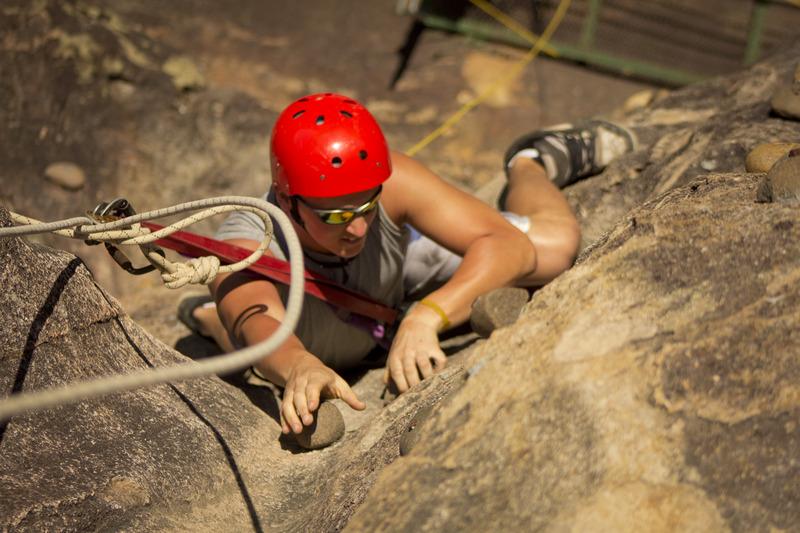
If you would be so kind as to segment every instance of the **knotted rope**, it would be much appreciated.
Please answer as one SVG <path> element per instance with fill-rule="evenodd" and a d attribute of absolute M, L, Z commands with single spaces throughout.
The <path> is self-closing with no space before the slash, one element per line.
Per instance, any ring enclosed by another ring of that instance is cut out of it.
<path fill-rule="evenodd" d="M 293 331 L 299 318 L 304 294 L 303 258 L 301 245 L 288 217 L 277 207 L 261 199 L 230 196 L 184 203 L 171 207 L 139 214 L 103 223 L 87 216 L 46 223 L 12 213 L 12 219 L 23 226 L 0 228 L 0 238 L 52 232 L 64 236 L 119 245 L 139 245 L 150 263 L 160 271 L 166 285 L 175 288 L 191 283 L 209 283 L 217 273 L 238 271 L 256 262 L 269 245 L 272 232 L 271 216 L 277 222 L 285 237 L 288 249 L 291 276 L 285 317 L 273 335 L 260 343 L 229 354 L 162 368 L 157 368 L 67 385 L 63 387 L 42 391 L 19 393 L 0 401 L 0 422 L 15 415 L 145 386 L 234 372 L 252 365 L 265 357 L 286 341 Z M 258 215 L 265 223 L 267 230 L 265 237 L 253 254 L 234 264 L 221 266 L 218 260 L 203 258 L 181 264 L 166 260 L 151 243 L 174 232 L 211 216 L 235 210 L 249 211 Z M 139 224 L 143 221 L 170 216 L 198 209 L 202 211 L 155 232 L 151 232 Z"/>
<path fill-rule="evenodd" d="M 95 243 L 102 242 L 117 246 L 138 245 L 143 255 L 154 268 L 160 271 L 163 281 L 168 288 L 176 289 L 189 284 L 208 284 L 220 273 L 235 272 L 246 268 L 256 262 L 267 248 L 272 236 L 272 223 L 267 211 L 250 203 L 253 198 L 237 197 L 222 197 L 184 203 L 174 206 L 122 218 L 89 216 L 72 218 L 60 221 L 46 223 L 12 212 L 11 219 L 20 226 L 0 229 L 0 238 L 5 237 L 52 233 Z M 253 253 L 239 262 L 223 266 L 215 256 L 207 256 L 178 263 L 168 260 L 152 243 L 173 233 L 207 218 L 231 211 L 246 211 L 254 213 L 264 222 L 266 229 L 265 237 Z M 203 210 L 155 232 L 141 226 L 140 222 L 199 210 Z M 113 257 L 119 262 L 119 257 Z"/>

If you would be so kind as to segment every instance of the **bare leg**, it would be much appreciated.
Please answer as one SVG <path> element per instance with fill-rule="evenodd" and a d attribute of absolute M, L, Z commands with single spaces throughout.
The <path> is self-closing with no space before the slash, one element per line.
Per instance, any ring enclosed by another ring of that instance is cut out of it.
<path fill-rule="evenodd" d="M 509 171 L 508 188 L 505 204 L 505 210 L 528 217 L 531 222 L 531 228 L 527 234 L 537 251 L 537 268 L 519 284 L 523 286 L 537 286 L 547 283 L 571 266 L 577 253 L 580 241 L 580 227 L 568 203 L 558 187 L 551 182 L 542 166 L 533 160 L 520 157 Z"/>
<path fill-rule="evenodd" d="M 200 326 L 200 333 L 204 335 L 212 338 L 225 353 L 236 351 L 231 341 L 228 333 L 218 316 L 216 306 L 203 306 L 194 310 L 193 315 Z"/>

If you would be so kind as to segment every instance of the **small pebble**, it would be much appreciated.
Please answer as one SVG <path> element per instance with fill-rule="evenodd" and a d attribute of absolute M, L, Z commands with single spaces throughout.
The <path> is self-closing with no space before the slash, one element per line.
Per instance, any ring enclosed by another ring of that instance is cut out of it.
<path fill-rule="evenodd" d="M 656 96 L 656 92 L 651 89 L 647 89 L 635 93 L 626 99 L 622 107 L 625 112 L 629 112 L 646 107 L 646 106 L 651 104 L 654 100 Z"/>
<path fill-rule="evenodd" d="M 296 440 L 299 445 L 305 449 L 314 450 L 324 448 L 337 441 L 344 435 L 345 429 L 344 420 L 338 408 L 330 402 L 323 402 L 314 414 L 314 422 L 309 426 L 305 426 L 301 433 L 295 435 Z"/>
<path fill-rule="evenodd" d="M 65 189 L 73 191 L 79 190 L 84 187 L 86 179 L 85 173 L 82 168 L 75 164 L 70 162 L 58 162 L 49 165 L 45 170 L 45 178 L 51 182 Z"/>
<path fill-rule="evenodd" d="M 201 89 L 206 86 L 206 81 L 196 64 L 191 58 L 184 56 L 171 56 L 163 65 L 162 70 L 172 78 L 173 84 L 178 90 L 187 91 Z"/>
<path fill-rule="evenodd" d="M 767 173 L 777 161 L 787 155 L 793 149 L 800 148 L 800 144 L 796 143 L 764 143 L 753 148 L 748 154 L 746 158 L 745 165 L 747 172 L 756 173 Z"/>
<path fill-rule="evenodd" d="M 716 169 L 718 165 L 716 161 L 717 160 L 709 159 L 705 159 L 707 160 L 702 160 L 700 164 L 701 168 L 702 168 L 707 171 L 712 171 Z"/>

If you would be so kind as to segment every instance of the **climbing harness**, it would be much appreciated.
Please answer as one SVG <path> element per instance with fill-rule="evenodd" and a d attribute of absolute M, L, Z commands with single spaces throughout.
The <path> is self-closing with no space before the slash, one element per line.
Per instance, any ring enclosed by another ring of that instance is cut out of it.
<path fill-rule="evenodd" d="M 20 414 L 141 387 L 233 372 L 246 368 L 263 359 L 288 339 L 298 322 L 302 305 L 304 280 L 302 248 L 289 219 L 279 208 L 261 199 L 229 196 L 180 204 L 176 206 L 140 214 L 125 215 L 133 212 L 132 207 L 121 199 L 100 206 L 85 216 L 49 223 L 45 223 L 13 213 L 11 217 L 19 226 L 0 229 L 0 238 L 53 232 L 60 235 L 96 242 L 109 242 L 114 250 L 123 245 L 135 244 L 139 246 L 153 268 L 159 270 L 167 286 L 175 289 L 189 283 L 209 283 L 217 273 L 238 271 L 255 263 L 267 248 L 273 231 L 270 216 L 277 222 L 285 237 L 289 256 L 289 290 L 285 316 L 272 336 L 259 343 L 228 354 L 197 361 L 71 384 L 60 388 L 15 394 L 0 401 L 0 422 Z M 186 263 L 174 263 L 165 259 L 163 252 L 158 250 L 152 243 L 196 222 L 214 215 L 235 210 L 251 211 L 264 220 L 267 231 L 257 249 L 244 259 L 228 265 L 221 265 L 217 258 L 206 261 L 191 260 Z M 144 221 L 199 210 L 203 210 L 176 223 L 153 232 L 142 225 Z"/>

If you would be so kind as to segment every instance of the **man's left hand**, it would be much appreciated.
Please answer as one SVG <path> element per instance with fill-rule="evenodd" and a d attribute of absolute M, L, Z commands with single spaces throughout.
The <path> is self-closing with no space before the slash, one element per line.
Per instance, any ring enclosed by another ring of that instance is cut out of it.
<path fill-rule="evenodd" d="M 427 321 L 409 314 L 402 322 L 398 330 L 388 356 L 384 381 L 387 385 L 390 379 L 393 380 L 399 392 L 403 393 L 420 382 L 420 378 L 425 379 L 446 367 L 446 357 L 439 344 L 436 328 Z"/>

